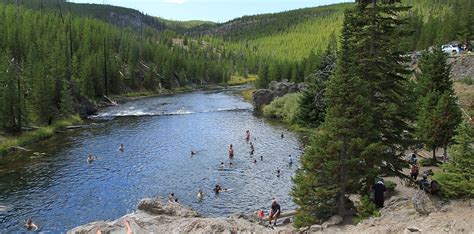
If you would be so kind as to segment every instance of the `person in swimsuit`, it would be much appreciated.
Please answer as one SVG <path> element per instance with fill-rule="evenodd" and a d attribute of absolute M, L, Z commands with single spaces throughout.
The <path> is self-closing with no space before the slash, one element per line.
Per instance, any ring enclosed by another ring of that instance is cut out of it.
<path fill-rule="evenodd" d="M 290 167 L 293 163 L 293 162 L 292 158 L 291 153 L 288 158 L 289 158 L 289 165 Z"/>
<path fill-rule="evenodd" d="M 218 184 L 216 184 L 214 189 L 213 189 L 216 194 L 217 194 L 223 190 L 221 186 Z"/>
<path fill-rule="evenodd" d="M 250 139 L 250 132 L 248 129 L 246 132 L 246 141 L 248 142 Z"/>
<path fill-rule="evenodd" d="M 120 144 L 118 151 L 122 153 L 124 153 L 124 145 L 122 144 Z"/>
<path fill-rule="evenodd" d="M 280 169 L 277 169 L 277 177 L 280 177 L 281 173 Z"/>
<path fill-rule="evenodd" d="M 87 159 L 87 162 L 90 163 L 91 163 L 96 160 L 96 156 L 94 159 L 94 156 L 91 154 L 90 153 Z"/>
<path fill-rule="evenodd" d="M 38 229 L 37 225 L 33 223 L 31 218 L 30 218 L 25 222 L 25 226 L 27 230 L 32 231 L 36 231 Z"/>
<path fill-rule="evenodd" d="M 234 145 L 230 144 L 229 151 L 229 157 L 233 157 L 234 155 L 234 151 L 233 146 Z"/>
<path fill-rule="evenodd" d="M 250 150 L 250 155 L 253 155 L 254 153 L 255 148 L 252 142 L 250 142 L 250 146 L 251 152 Z"/>
<path fill-rule="evenodd" d="M 202 189 L 199 189 L 198 193 L 197 194 L 197 198 L 199 199 L 203 199 L 204 197 L 204 191 L 203 193 Z"/>

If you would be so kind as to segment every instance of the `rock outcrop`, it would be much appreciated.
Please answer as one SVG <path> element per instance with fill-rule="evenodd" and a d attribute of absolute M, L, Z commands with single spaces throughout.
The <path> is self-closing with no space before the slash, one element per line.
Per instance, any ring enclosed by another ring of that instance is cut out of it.
<path fill-rule="evenodd" d="M 253 93 L 253 98 L 255 105 L 254 111 L 258 113 L 262 110 L 262 106 L 270 104 L 275 98 L 283 96 L 290 93 L 301 92 L 304 88 L 303 84 L 298 84 L 293 82 L 289 82 L 285 80 L 281 82 L 271 81 L 268 89 L 259 89 Z"/>
<path fill-rule="evenodd" d="M 153 199 L 144 199 L 140 201 L 137 211 L 110 222 L 104 221 L 100 221 L 91 223 L 72 229 L 67 233 L 96 233 L 98 229 L 103 233 L 126 233 L 126 228 L 125 223 L 128 222 L 131 228 L 134 233 L 271 233 L 275 230 L 259 224 L 259 220 L 256 218 L 238 214 L 227 218 L 201 218 L 198 213 L 187 207 L 179 204 L 170 204 L 164 203 L 158 198 Z"/>

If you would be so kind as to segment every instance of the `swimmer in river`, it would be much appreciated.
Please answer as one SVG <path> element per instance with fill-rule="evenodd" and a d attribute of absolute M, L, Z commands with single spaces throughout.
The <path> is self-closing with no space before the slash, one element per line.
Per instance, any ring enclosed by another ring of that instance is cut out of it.
<path fill-rule="evenodd" d="M 253 155 L 255 150 L 255 148 L 252 142 L 250 142 L 250 146 L 251 152 L 250 150 L 250 155 Z"/>
<path fill-rule="evenodd" d="M 216 184 L 214 189 L 212 190 L 217 194 L 223 190 L 221 186 L 218 184 Z"/>
<path fill-rule="evenodd" d="M 233 163 L 231 162 L 229 162 L 229 167 L 232 168 L 233 167 Z"/>
<path fill-rule="evenodd" d="M 200 200 L 204 198 L 204 191 L 203 193 L 202 189 L 199 189 L 198 193 L 197 194 L 197 198 Z"/>
<path fill-rule="evenodd" d="M 280 169 L 277 169 L 277 177 L 280 177 L 281 173 Z"/>
<path fill-rule="evenodd" d="M 221 162 L 220 167 L 220 168 L 224 168 L 225 167 L 224 162 Z"/>
<path fill-rule="evenodd" d="M 191 155 L 196 155 L 198 153 L 196 151 L 192 150 L 191 151 Z"/>
<path fill-rule="evenodd" d="M 282 132 L 281 134 L 281 138 L 283 139 L 284 138 L 284 134 Z"/>
<path fill-rule="evenodd" d="M 174 203 L 178 203 L 178 199 L 176 198 L 174 193 L 171 193 L 168 198 L 168 202 L 174 204 Z"/>
<path fill-rule="evenodd" d="M 261 160 L 262 162 L 263 160 L 263 156 L 262 154 L 260 158 Z"/>
<path fill-rule="evenodd" d="M 95 157 L 91 154 L 90 153 L 87 159 L 87 162 L 90 163 L 91 163 L 96 160 L 97 160 L 97 157 Z"/>
<path fill-rule="evenodd" d="M 255 158 L 253 162 L 255 165 L 257 162 L 257 160 Z"/>
<path fill-rule="evenodd" d="M 234 153 L 233 144 L 230 144 L 229 151 L 229 157 L 232 157 L 230 158 L 234 157 Z"/>
<path fill-rule="evenodd" d="M 31 218 L 30 218 L 25 222 L 25 226 L 27 230 L 32 231 L 36 231 L 38 229 L 37 225 L 33 223 Z"/>
<path fill-rule="evenodd" d="M 289 162 L 289 166 L 290 166 L 294 163 L 293 162 L 292 158 L 291 153 L 288 158 Z"/>
<path fill-rule="evenodd" d="M 248 142 L 250 139 L 250 132 L 248 129 L 246 132 L 246 141 Z"/>
<path fill-rule="evenodd" d="M 119 152 L 124 153 L 124 145 L 122 144 L 121 143 L 118 149 Z"/>

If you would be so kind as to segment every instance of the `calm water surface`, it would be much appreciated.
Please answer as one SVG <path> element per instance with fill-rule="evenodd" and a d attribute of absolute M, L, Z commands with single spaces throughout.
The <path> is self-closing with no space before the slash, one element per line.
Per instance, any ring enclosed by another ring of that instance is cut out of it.
<path fill-rule="evenodd" d="M 291 178 L 298 165 L 297 160 L 300 154 L 298 136 L 279 126 L 271 125 L 251 115 L 252 106 L 235 94 L 236 90 L 206 91 L 137 100 L 101 111 L 90 127 L 59 135 L 29 148 L 44 155 L 26 153 L 0 158 L 0 232 L 23 231 L 23 221 L 30 217 L 40 226 L 42 232 L 64 232 L 76 226 L 97 220 L 112 220 L 134 211 L 139 200 L 146 197 L 161 196 L 174 192 L 182 204 L 189 205 L 204 215 L 215 217 L 228 215 L 238 212 L 249 213 L 263 207 L 267 209 L 272 198 L 276 197 L 284 209 L 294 208 L 289 192 L 292 186 Z M 245 139 L 245 129 L 250 129 L 252 141 L 256 148 L 254 156 L 249 155 L 250 148 Z M 216 183 L 233 190 L 217 195 L 211 192 Z M 204 200 L 198 201 L 195 195 L 199 188 L 206 192 Z M 228 146 L 234 143 L 235 157 L 231 160 L 228 156 Z M 89 153 L 97 155 L 98 160 L 90 164 L 85 161 Z M 294 166 L 288 166 L 288 154 L 294 155 Z M 118 153 L 119 143 L 125 144 L 125 154 Z M 226 163 L 225 169 L 218 168 L 221 161 Z M 277 168 L 283 172 L 280 178 L 276 176 Z M 198 151 L 197 155 L 191 157 L 190 150 Z M 228 167 L 232 160 L 234 167 Z"/>

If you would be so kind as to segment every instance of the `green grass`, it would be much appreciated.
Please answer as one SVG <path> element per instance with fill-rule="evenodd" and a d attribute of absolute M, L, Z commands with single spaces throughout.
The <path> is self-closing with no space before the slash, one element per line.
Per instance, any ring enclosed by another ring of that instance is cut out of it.
<path fill-rule="evenodd" d="M 247 84 L 248 83 L 252 83 L 256 81 L 257 79 L 257 75 L 248 75 L 247 78 L 240 76 L 231 76 L 230 80 L 226 83 L 231 86 Z"/>
<path fill-rule="evenodd" d="M 253 97 L 252 95 L 255 90 L 256 92 L 256 89 L 254 88 L 249 88 L 251 89 L 242 90 L 241 93 L 242 97 L 243 95 L 244 100 L 251 102 L 253 101 Z"/>
<path fill-rule="evenodd" d="M 21 147 L 49 138 L 54 135 L 55 131 L 69 126 L 80 124 L 83 123 L 79 116 L 75 115 L 68 118 L 57 121 L 50 126 L 44 127 L 34 131 L 30 132 L 26 132 L 18 136 L 14 137 L 6 137 L 0 144 L 0 156 L 8 153 L 10 148 L 15 147 Z"/>

